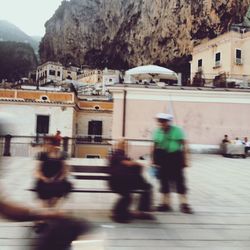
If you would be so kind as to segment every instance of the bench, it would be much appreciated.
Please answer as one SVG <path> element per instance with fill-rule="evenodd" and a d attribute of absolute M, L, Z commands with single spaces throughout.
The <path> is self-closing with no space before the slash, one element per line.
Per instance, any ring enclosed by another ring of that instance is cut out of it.
<path fill-rule="evenodd" d="M 106 182 L 110 179 L 109 170 L 108 166 L 100 166 L 95 165 L 91 166 L 81 165 L 71 165 L 71 174 L 75 179 L 80 180 L 97 180 L 106 181 Z M 80 188 L 72 189 L 71 192 L 86 193 L 114 193 L 114 191 L 110 189 L 109 190 L 108 183 L 107 182 L 106 189 L 86 188 Z M 133 193 L 141 193 L 144 191 L 140 190 L 133 190 Z"/>
<path fill-rule="evenodd" d="M 108 166 L 92 165 L 71 165 L 71 176 L 75 179 L 84 181 L 85 180 L 106 181 L 106 182 L 110 179 L 109 170 Z M 106 188 L 91 188 L 93 187 L 87 188 L 74 188 L 70 191 L 72 192 L 79 193 L 113 193 L 115 192 L 108 187 L 108 183 L 106 183 Z M 133 193 L 141 193 L 144 191 L 140 190 L 133 190 Z M 37 191 L 33 188 L 30 188 L 29 191 Z"/>
<path fill-rule="evenodd" d="M 71 165 L 71 176 L 78 180 L 95 180 L 108 181 L 110 177 L 109 174 L 109 170 L 107 166 L 99 166 L 93 165 L 95 166 L 77 165 Z M 70 191 L 72 192 L 83 193 L 112 193 L 113 191 L 108 188 L 108 183 L 106 189 L 86 188 L 74 188 Z"/>
<path fill-rule="evenodd" d="M 221 147 L 222 154 L 226 157 L 231 157 L 236 156 L 244 158 L 246 158 L 245 150 L 245 146 L 243 145 L 230 144 L 226 143 L 227 144 L 222 144 Z"/>

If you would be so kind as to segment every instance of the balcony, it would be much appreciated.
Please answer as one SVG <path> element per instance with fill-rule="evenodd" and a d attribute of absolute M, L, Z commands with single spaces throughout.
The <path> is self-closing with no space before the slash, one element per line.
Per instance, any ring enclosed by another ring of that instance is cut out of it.
<path fill-rule="evenodd" d="M 242 58 L 236 58 L 235 63 L 237 65 L 243 65 L 243 63 Z"/>
<path fill-rule="evenodd" d="M 215 61 L 215 65 L 214 65 L 213 69 L 216 69 L 221 67 L 221 61 Z"/>

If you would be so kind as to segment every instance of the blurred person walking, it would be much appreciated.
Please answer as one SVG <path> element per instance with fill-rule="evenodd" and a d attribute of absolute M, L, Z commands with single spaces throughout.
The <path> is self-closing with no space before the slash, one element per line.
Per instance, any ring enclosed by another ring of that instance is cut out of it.
<path fill-rule="evenodd" d="M 151 188 L 152 188 L 150 184 L 146 182 L 142 175 L 142 170 L 143 166 L 137 162 L 133 161 L 128 157 L 126 153 L 127 149 L 127 143 L 124 139 L 120 139 L 117 143 L 116 147 L 112 154 L 110 158 L 110 173 L 111 177 L 109 183 L 112 190 L 117 193 L 121 196 L 115 205 L 113 209 L 113 214 L 112 218 L 117 222 L 123 223 L 127 223 L 134 218 L 143 219 L 155 219 L 152 215 L 146 212 L 151 211 L 151 201 L 152 195 Z M 133 190 L 138 190 L 136 189 L 142 190 L 137 211 L 133 213 L 129 211 L 132 200 L 131 194 Z"/>
<path fill-rule="evenodd" d="M 179 194 L 180 204 L 180 208 L 181 212 L 186 213 L 193 213 L 192 209 L 188 203 L 187 196 L 187 189 L 184 174 L 184 168 L 187 167 L 187 153 L 186 142 L 184 133 L 182 129 L 176 126 L 172 125 L 173 116 L 169 114 L 162 113 L 158 113 L 156 117 L 159 127 L 154 131 L 153 138 L 154 143 L 153 154 L 153 163 L 159 166 L 159 178 L 161 186 L 162 200 L 160 204 L 157 209 L 159 211 L 166 212 L 172 210 L 170 202 L 170 193 L 173 186 L 175 186 L 175 191 Z"/>
<path fill-rule="evenodd" d="M 52 207 L 56 206 L 58 202 L 61 198 L 66 196 L 72 189 L 72 185 L 67 179 L 69 172 L 69 166 L 66 165 L 65 161 L 66 157 L 65 153 L 60 151 L 60 147 L 58 145 L 58 140 L 53 136 L 46 136 L 44 140 L 44 151 L 38 154 L 38 159 L 40 162 L 36 170 L 35 175 L 36 181 L 35 185 L 35 189 L 39 198 L 43 201 L 43 207 Z"/>
<path fill-rule="evenodd" d="M 78 219 L 67 216 L 65 213 L 52 210 L 42 210 L 34 208 L 30 208 L 28 205 L 24 206 L 12 201 L 3 193 L 3 189 L 0 184 L 0 215 L 9 220 L 16 221 L 46 221 L 47 226 L 43 232 L 40 232 L 39 236 L 35 238 L 35 242 L 31 247 L 35 250 L 66 250 L 70 249 L 71 243 L 75 240 L 79 239 L 88 233 L 92 232 L 94 228 L 92 224 L 82 219 Z M 7 115 L 0 111 L 0 140 L 4 136 L 9 133 L 10 127 L 15 127 L 15 119 L 9 115 Z M 27 245 L 26 249 L 30 249 Z M 1 164 L 0 166 L 0 173 L 1 171 Z"/>

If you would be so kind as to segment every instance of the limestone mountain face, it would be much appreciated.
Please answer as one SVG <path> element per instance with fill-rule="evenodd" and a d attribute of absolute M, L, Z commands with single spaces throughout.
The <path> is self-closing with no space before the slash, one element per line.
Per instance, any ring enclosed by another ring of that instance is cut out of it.
<path fill-rule="evenodd" d="M 40 56 L 42 61 L 53 60 L 58 60 L 64 64 L 71 63 L 79 65 L 86 64 L 95 67 L 101 68 L 106 66 L 116 69 L 126 69 L 129 67 L 145 64 L 155 64 L 169 66 L 174 69 L 179 71 L 183 70 L 182 66 L 188 63 L 189 58 L 194 42 L 206 37 L 213 37 L 226 31 L 232 23 L 241 23 L 250 3 L 250 0 L 136 0 L 71 0 L 69 1 L 63 1 L 51 19 L 46 22 L 46 33 L 40 45 Z"/>

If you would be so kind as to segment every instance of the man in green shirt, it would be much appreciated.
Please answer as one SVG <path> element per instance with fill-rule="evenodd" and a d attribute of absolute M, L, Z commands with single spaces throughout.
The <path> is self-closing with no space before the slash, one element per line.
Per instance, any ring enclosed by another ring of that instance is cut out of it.
<path fill-rule="evenodd" d="M 158 208 L 158 211 L 171 211 L 170 200 L 170 192 L 172 187 L 174 186 L 176 191 L 180 197 L 180 208 L 181 212 L 186 213 L 192 213 L 192 210 L 189 205 L 187 201 L 187 195 L 186 197 L 187 189 L 185 183 L 184 171 L 182 170 L 187 167 L 186 146 L 184 131 L 180 128 L 171 124 L 173 117 L 172 115 L 163 113 L 159 113 L 156 117 L 159 126 L 156 130 L 153 135 L 154 146 L 153 153 L 153 159 L 155 164 L 159 166 L 159 177 L 161 185 L 162 200 L 161 204 Z"/>

